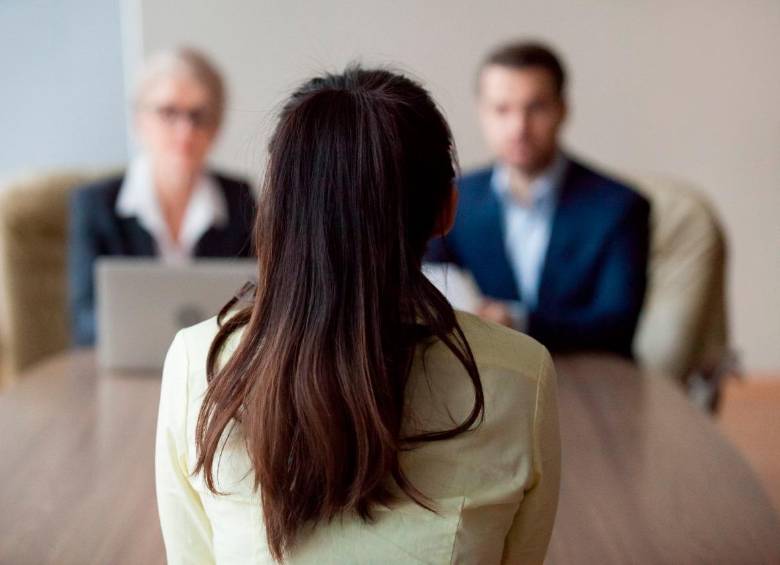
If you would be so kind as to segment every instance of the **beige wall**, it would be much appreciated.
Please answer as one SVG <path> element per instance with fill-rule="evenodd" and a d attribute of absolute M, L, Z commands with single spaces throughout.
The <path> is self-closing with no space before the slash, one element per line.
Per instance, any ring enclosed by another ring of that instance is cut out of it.
<path fill-rule="evenodd" d="M 424 80 L 445 109 L 454 130 L 464 168 L 488 159 L 473 113 L 472 86 L 474 69 L 486 49 L 507 38 L 531 36 L 548 40 L 559 48 L 570 68 L 572 116 L 565 136 L 570 149 L 613 170 L 669 174 L 695 183 L 712 198 L 725 223 L 731 247 L 730 297 L 735 343 L 749 371 L 780 373 L 780 224 L 780 75 L 776 59 L 780 51 L 780 4 L 777 0 L 639 1 L 609 0 L 528 2 L 443 0 L 421 1 L 332 0 L 328 2 L 249 0 L 210 1 L 174 0 L 124 0 L 141 4 L 140 47 L 144 53 L 181 41 L 205 48 L 223 65 L 233 91 L 227 126 L 215 156 L 215 162 L 258 176 L 262 168 L 265 144 L 276 106 L 300 79 L 323 69 L 336 70 L 355 58 L 368 63 L 392 63 Z"/>

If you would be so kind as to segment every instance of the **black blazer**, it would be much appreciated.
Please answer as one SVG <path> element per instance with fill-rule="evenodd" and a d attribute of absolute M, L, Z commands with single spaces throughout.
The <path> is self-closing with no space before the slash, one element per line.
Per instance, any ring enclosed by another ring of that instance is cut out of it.
<path fill-rule="evenodd" d="M 153 237 L 132 217 L 128 218 L 117 216 L 116 203 L 124 177 L 119 176 L 90 184 L 74 191 L 70 207 L 68 268 L 69 274 L 69 299 L 71 314 L 73 339 L 76 345 L 93 345 L 95 340 L 94 284 L 93 271 L 96 260 L 101 256 L 119 256 L 152 257 L 159 254 Z M 223 192 L 228 211 L 228 223 L 223 227 L 209 229 L 196 244 L 194 251 L 195 257 L 251 257 L 251 233 L 256 209 L 254 197 L 248 185 L 244 182 L 218 174 L 212 174 Z"/>
<path fill-rule="evenodd" d="M 542 270 L 536 308 L 529 312 L 528 333 L 552 350 L 603 350 L 631 357 L 633 338 L 645 294 L 650 232 L 648 201 L 632 189 L 570 158 L 569 165 L 561 186 L 548 247 Z M 492 166 L 466 175 L 459 179 L 459 202 L 455 225 L 447 237 L 430 242 L 426 259 L 433 262 L 451 262 L 471 271 L 483 295 L 503 300 L 522 300 L 521 292 L 512 270 L 505 246 L 502 205 L 491 187 Z"/>

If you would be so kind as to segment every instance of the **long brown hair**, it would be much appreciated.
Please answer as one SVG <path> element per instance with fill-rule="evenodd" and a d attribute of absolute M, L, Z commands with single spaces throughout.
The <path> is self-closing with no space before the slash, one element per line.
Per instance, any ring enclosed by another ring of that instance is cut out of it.
<path fill-rule="evenodd" d="M 426 91 L 412 80 L 388 71 L 349 67 L 343 74 L 322 76 L 306 82 L 285 104 L 270 144 L 270 158 L 254 233 L 259 265 L 258 280 L 251 305 L 236 309 L 232 300 L 220 314 L 220 326 L 207 360 L 208 387 L 197 422 L 197 472 L 203 472 L 209 489 L 215 494 L 214 465 L 222 438 L 237 422 L 245 442 L 260 495 L 269 548 L 274 558 L 281 561 L 303 527 L 330 520 L 344 510 L 370 521 L 373 507 L 391 503 L 391 480 L 418 504 L 433 509 L 429 501 L 410 484 L 399 464 L 399 451 L 424 441 L 447 440 L 479 424 L 484 408 L 482 386 L 474 358 L 450 305 L 420 271 L 425 248 L 449 199 L 455 175 L 455 155 L 449 127 Z M 402 438 L 404 393 L 416 346 L 434 339 L 442 341 L 466 369 L 476 394 L 472 411 L 464 421 L 455 427 Z M 236 350 L 221 368 L 218 361 L 227 339 L 240 328 L 245 329 Z"/>

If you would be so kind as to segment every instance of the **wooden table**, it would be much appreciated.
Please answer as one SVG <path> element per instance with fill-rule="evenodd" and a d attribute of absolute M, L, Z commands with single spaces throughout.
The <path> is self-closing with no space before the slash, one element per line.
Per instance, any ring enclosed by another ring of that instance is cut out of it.
<path fill-rule="evenodd" d="M 645 376 L 625 361 L 592 357 L 557 358 L 556 364 L 559 376 L 559 404 L 563 454 L 560 504 L 547 562 L 553 564 L 715 564 L 719 565 L 780 564 L 780 521 L 755 475 L 709 417 L 692 407 L 677 387 L 665 378 Z"/>
<path fill-rule="evenodd" d="M 661 379 L 644 377 L 629 364 L 610 358 L 580 357 L 557 359 L 564 464 L 559 512 L 547 562 L 551 564 L 697 563 L 736 564 L 780 563 L 780 523 L 752 472 L 707 417 L 691 407 L 675 386 Z M 102 374 L 95 368 L 93 353 L 87 351 L 60 356 L 26 375 L 23 381 L 0 396 L 0 564 L 151 564 L 165 561 L 154 498 L 153 443 L 159 388 L 159 376 Z"/>
<path fill-rule="evenodd" d="M 91 565 L 164 563 L 164 553 L 154 494 L 154 438 L 160 386 L 159 375 L 98 375 L 92 351 L 84 351 L 59 357 L 33 371 L 0 398 L 0 564 L 17 565 L 38 564 Z"/>

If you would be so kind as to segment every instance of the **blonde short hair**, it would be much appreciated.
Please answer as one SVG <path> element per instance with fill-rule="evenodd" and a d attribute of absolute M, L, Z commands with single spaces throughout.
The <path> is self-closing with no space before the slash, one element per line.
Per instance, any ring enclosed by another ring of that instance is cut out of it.
<path fill-rule="evenodd" d="M 155 53 L 146 60 L 139 74 L 135 89 L 134 100 L 136 107 L 140 105 L 143 96 L 151 84 L 163 77 L 183 74 L 193 79 L 204 87 L 208 91 L 210 100 L 210 111 L 217 129 L 221 123 L 226 103 L 226 91 L 223 79 L 219 71 L 206 55 L 193 48 L 185 47 L 177 47 Z"/>

